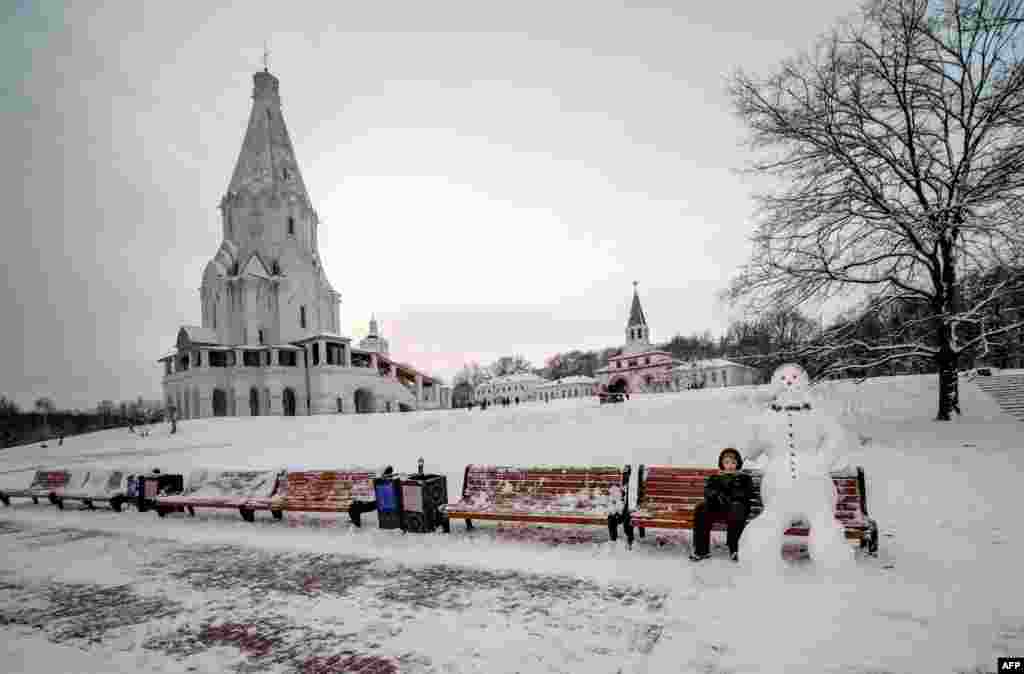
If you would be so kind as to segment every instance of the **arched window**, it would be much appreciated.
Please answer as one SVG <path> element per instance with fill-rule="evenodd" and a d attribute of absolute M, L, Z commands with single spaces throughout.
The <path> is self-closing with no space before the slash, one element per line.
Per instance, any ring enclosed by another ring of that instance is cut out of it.
<path fill-rule="evenodd" d="M 215 388 L 212 393 L 212 399 L 213 415 L 216 417 L 220 417 L 227 416 L 228 411 L 227 398 L 226 393 L 223 389 Z"/>
<path fill-rule="evenodd" d="M 293 236 L 295 235 L 295 220 L 293 216 L 288 216 L 287 221 L 287 225 L 288 227 L 287 231 L 288 235 Z"/>
<path fill-rule="evenodd" d="M 304 329 L 307 327 L 306 314 L 306 309 L 304 305 L 300 307 L 300 328 Z"/>
<path fill-rule="evenodd" d="M 296 416 L 296 398 L 294 390 L 290 387 L 284 389 L 282 395 L 282 403 L 284 416 Z"/>
<path fill-rule="evenodd" d="M 250 416 L 260 416 L 260 397 L 258 389 L 252 386 L 249 393 L 249 398 Z"/>

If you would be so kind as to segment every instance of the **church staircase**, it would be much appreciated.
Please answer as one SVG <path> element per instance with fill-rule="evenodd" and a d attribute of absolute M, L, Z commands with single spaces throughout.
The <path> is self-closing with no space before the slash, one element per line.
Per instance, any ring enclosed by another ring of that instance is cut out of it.
<path fill-rule="evenodd" d="M 1002 410 L 1020 421 L 1024 421 L 1024 372 L 1009 374 L 997 374 L 990 376 L 977 376 L 972 380 L 979 388 L 994 398 Z"/>

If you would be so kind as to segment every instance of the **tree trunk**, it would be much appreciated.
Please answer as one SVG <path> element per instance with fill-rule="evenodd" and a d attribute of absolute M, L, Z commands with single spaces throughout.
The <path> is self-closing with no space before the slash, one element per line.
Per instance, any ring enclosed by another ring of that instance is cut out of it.
<path fill-rule="evenodd" d="M 942 265 L 941 282 L 934 307 L 938 318 L 938 352 L 936 356 L 939 378 L 939 406 L 936 420 L 949 422 L 951 411 L 960 414 L 958 382 L 958 355 L 954 348 L 953 328 L 946 317 L 954 315 L 958 305 L 953 249 L 959 234 L 957 226 L 953 225 L 948 237 L 939 239 L 939 249 Z M 956 225 L 962 224 L 960 220 Z"/>
<path fill-rule="evenodd" d="M 946 360 L 937 358 L 939 371 L 939 405 L 936 420 L 941 421 L 950 421 L 952 411 L 961 414 L 959 403 L 958 376 L 955 360 L 951 358 Z"/>

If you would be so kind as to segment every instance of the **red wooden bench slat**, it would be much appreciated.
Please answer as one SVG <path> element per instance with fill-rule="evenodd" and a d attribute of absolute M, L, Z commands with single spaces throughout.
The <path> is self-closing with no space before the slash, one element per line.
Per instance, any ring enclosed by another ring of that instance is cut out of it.
<path fill-rule="evenodd" d="M 297 471 L 288 473 L 286 481 L 286 493 L 272 506 L 273 510 L 322 513 L 333 512 L 347 512 L 353 501 L 374 501 L 372 482 L 377 472 L 360 469 L 353 470 Z"/>
<path fill-rule="evenodd" d="M 445 505 L 442 510 L 450 518 L 473 520 L 540 522 L 562 524 L 610 525 L 610 519 L 617 526 L 619 512 L 618 501 L 611 496 L 613 488 L 620 495 L 623 509 L 628 493 L 628 485 L 623 482 L 624 468 L 609 466 L 568 466 L 546 467 L 484 466 L 472 464 L 466 467 L 462 497 L 459 502 Z"/>

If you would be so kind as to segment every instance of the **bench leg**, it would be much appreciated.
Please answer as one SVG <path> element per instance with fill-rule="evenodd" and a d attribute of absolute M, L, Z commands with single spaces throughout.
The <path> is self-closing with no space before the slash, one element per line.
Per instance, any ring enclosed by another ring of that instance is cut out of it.
<path fill-rule="evenodd" d="M 50 499 L 51 503 L 55 505 L 60 510 L 64 510 L 64 504 L 63 499 L 58 497 L 55 495 L 51 494 Z"/>
<path fill-rule="evenodd" d="M 618 537 L 618 529 L 619 515 L 613 514 L 608 516 L 608 529 L 611 541 L 616 541 Z"/>
<path fill-rule="evenodd" d="M 242 507 L 240 507 L 239 510 L 242 519 L 248 522 L 255 522 L 255 511 L 253 510 Z"/>
<path fill-rule="evenodd" d="M 641 538 L 645 538 L 646 532 L 645 528 L 643 527 L 638 527 L 637 532 L 639 537 Z"/>
<path fill-rule="evenodd" d="M 162 518 L 166 517 L 167 513 L 167 510 L 162 506 L 157 505 L 159 506 L 156 506 L 156 511 L 159 517 Z"/>
<path fill-rule="evenodd" d="M 362 513 L 371 512 L 377 509 L 377 501 L 351 501 L 348 511 L 350 519 L 355 526 L 361 527 L 361 517 Z"/>
<path fill-rule="evenodd" d="M 39 500 L 38 502 L 38 497 L 34 496 L 31 496 L 33 504 L 37 504 L 38 506 Z"/>
<path fill-rule="evenodd" d="M 111 507 L 114 512 L 121 512 L 123 502 L 120 497 L 115 497 L 111 499 L 110 504 Z"/>
<path fill-rule="evenodd" d="M 876 557 L 878 553 L 879 543 L 879 533 L 877 523 L 872 520 L 870 523 L 867 533 L 867 554 L 873 557 Z"/>
<path fill-rule="evenodd" d="M 441 519 L 441 527 L 443 532 L 450 535 L 451 528 L 450 519 L 446 516 Z"/>
<path fill-rule="evenodd" d="M 10 498 L 5 494 L 1 492 L 0 493 L 0 501 L 2 501 L 3 505 L 6 506 L 10 506 Z"/>
<path fill-rule="evenodd" d="M 195 511 L 193 507 L 189 505 L 190 506 L 186 506 L 187 511 L 190 517 L 195 517 Z"/>
<path fill-rule="evenodd" d="M 283 510 L 271 510 L 271 513 L 274 519 L 279 521 L 283 519 Z"/>
<path fill-rule="evenodd" d="M 84 498 L 83 503 L 89 510 L 94 510 L 96 509 L 94 504 L 92 500 L 90 499 L 85 499 Z"/>
<path fill-rule="evenodd" d="M 472 530 L 474 527 L 473 523 L 471 519 L 466 519 L 465 521 L 467 530 Z"/>

